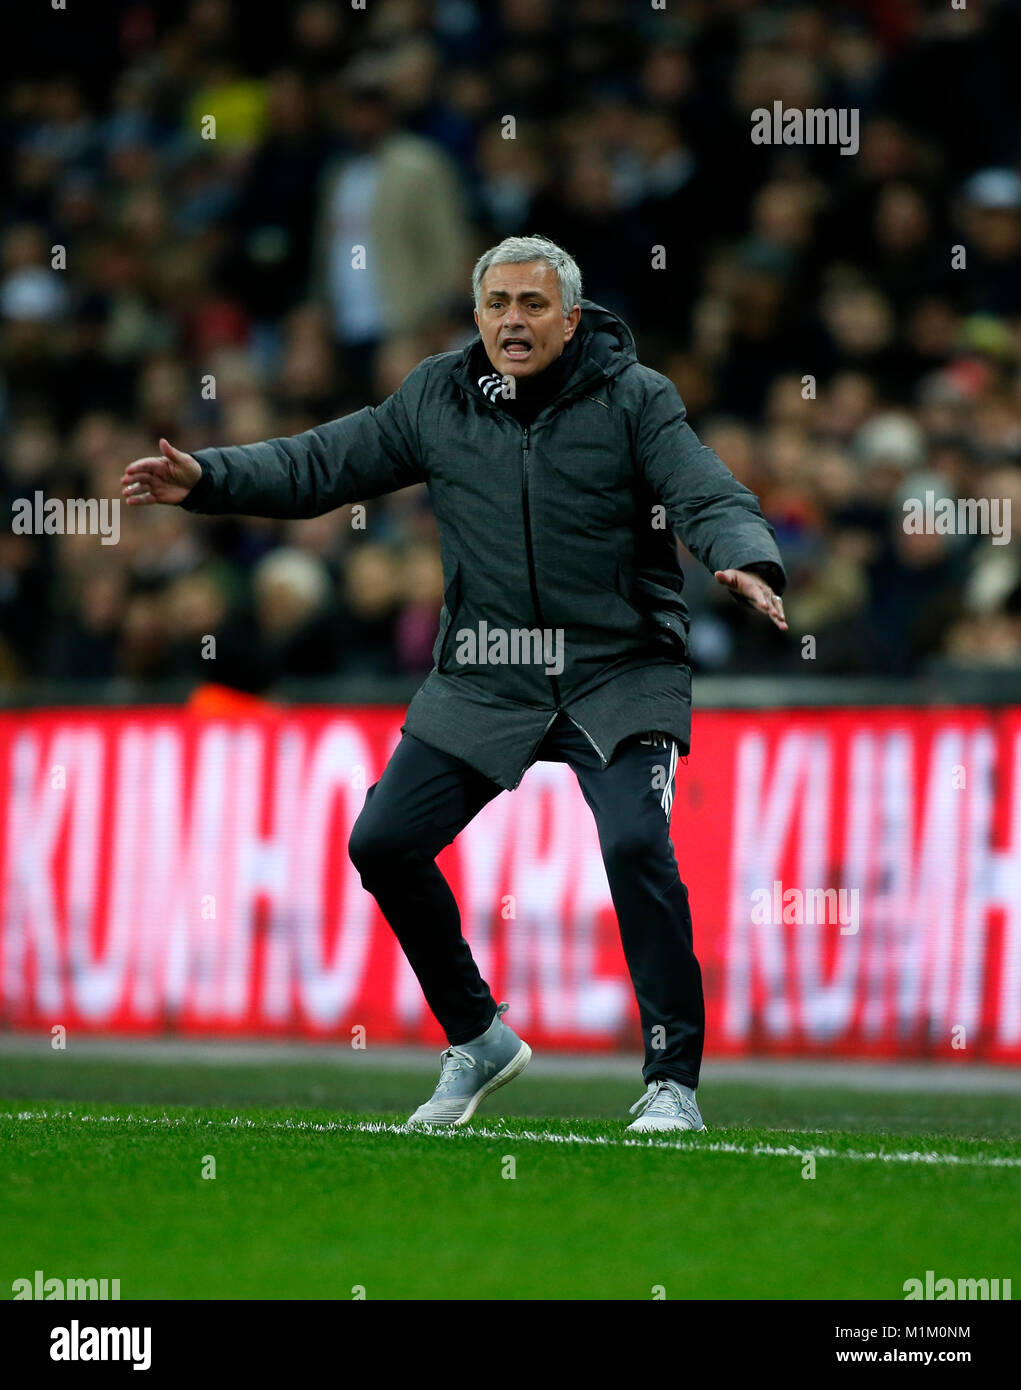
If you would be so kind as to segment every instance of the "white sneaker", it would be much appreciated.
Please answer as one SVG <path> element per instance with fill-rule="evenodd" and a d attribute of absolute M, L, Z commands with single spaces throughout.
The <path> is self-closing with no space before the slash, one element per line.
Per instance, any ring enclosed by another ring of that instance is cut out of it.
<path fill-rule="evenodd" d="M 448 1047 L 441 1055 L 441 1076 L 432 1096 L 416 1110 L 406 1123 L 410 1126 L 459 1126 L 468 1122 L 483 1099 L 518 1075 L 526 1067 L 532 1056 L 531 1049 L 501 1018 L 509 1006 L 502 1002 L 489 1028 L 477 1038 L 467 1043 Z"/>
<path fill-rule="evenodd" d="M 646 1094 L 630 1108 L 630 1113 L 642 1112 L 639 1117 L 627 1127 L 627 1132 L 678 1131 L 690 1131 L 703 1132 L 706 1128 L 699 1110 L 693 1089 L 671 1080 L 660 1079 L 648 1083 Z"/>

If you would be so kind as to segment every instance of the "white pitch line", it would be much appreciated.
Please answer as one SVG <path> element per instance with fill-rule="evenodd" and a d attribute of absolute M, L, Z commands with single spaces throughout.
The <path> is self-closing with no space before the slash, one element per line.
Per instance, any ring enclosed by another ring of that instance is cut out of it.
<path fill-rule="evenodd" d="M 81 1115 L 74 1112 L 23 1111 L 12 1117 L 19 1120 L 74 1119 L 79 1121 L 118 1124 L 145 1124 L 170 1127 L 188 1126 L 258 1129 L 292 1129 L 323 1133 L 349 1133 L 428 1134 L 448 1140 L 469 1137 L 543 1143 L 648 1148 L 698 1153 L 707 1152 L 762 1157 L 803 1158 L 808 1157 L 840 1159 L 861 1162 L 880 1162 L 930 1165 L 1021 1168 L 1021 1157 L 966 1155 L 928 1151 L 870 1151 L 840 1150 L 817 1146 L 805 1148 L 759 1144 L 746 1145 L 725 1141 L 683 1141 L 660 1139 L 650 1135 L 644 1139 L 555 1133 L 547 1131 L 519 1131 L 470 1126 L 426 1129 L 384 1122 L 367 1122 L 254 1121 L 237 1117 L 231 1120 L 200 1120 L 187 1117 L 145 1117 L 102 1115 Z"/>

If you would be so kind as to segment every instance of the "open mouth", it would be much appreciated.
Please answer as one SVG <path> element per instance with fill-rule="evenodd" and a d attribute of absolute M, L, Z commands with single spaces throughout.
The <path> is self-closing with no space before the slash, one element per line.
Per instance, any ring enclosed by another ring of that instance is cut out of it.
<path fill-rule="evenodd" d="M 503 352 L 509 357 L 519 359 L 526 358 L 530 353 L 532 349 L 532 344 L 525 340 L 514 338 L 504 339 L 502 346 Z"/>

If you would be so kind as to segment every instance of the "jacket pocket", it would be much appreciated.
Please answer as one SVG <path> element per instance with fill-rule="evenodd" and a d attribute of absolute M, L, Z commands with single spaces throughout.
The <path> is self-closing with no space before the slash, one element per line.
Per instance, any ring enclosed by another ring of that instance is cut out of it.
<path fill-rule="evenodd" d="M 461 601 L 461 573 L 459 561 L 454 563 L 450 577 L 444 588 L 443 605 L 441 610 L 439 630 L 432 651 L 434 662 L 438 671 L 443 671 L 444 651 L 453 627 Z"/>
<path fill-rule="evenodd" d="M 679 658 L 686 658 L 688 647 L 688 633 L 690 626 L 685 605 L 677 592 L 666 586 L 640 576 L 635 579 L 635 596 L 639 609 L 656 625 L 660 639 L 673 650 Z"/>

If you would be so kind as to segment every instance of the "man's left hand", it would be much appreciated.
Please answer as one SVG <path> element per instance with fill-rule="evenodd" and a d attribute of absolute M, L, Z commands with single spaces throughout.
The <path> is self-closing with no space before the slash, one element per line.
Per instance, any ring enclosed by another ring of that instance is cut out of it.
<path fill-rule="evenodd" d="M 748 571 L 739 569 L 729 569 L 714 572 L 714 576 L 719 583 L 728 589 L 740 601 L 760 611 L 770 618 L 777 627 L 784 631 L 789 629 L 784 615 L 782 600 L 762 578 Z"/>

